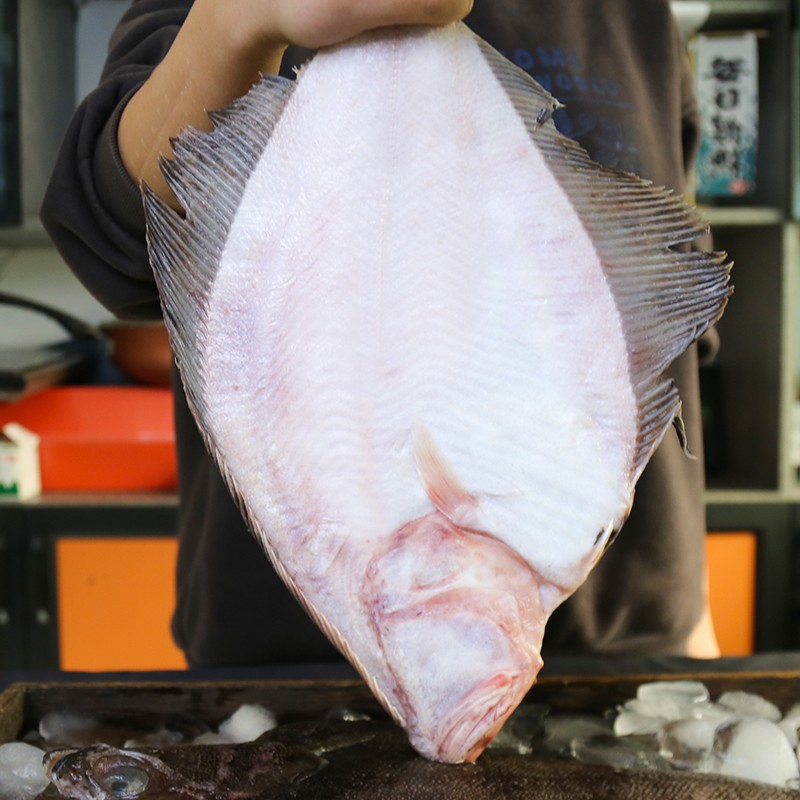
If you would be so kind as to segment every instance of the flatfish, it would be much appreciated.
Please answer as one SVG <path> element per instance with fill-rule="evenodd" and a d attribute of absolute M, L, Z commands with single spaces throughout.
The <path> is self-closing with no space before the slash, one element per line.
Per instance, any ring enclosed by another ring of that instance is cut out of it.
<path fill-rule="evenodd" d="M 720 776 L 678 771 L 638 771 L 537 756 L 522 756 L 509 751 L 489 751 L 475 764 L 446 765 L 421 758 L 409 745 L 400 729 L 385 722 L 300 722 L 279 727 L 251 743 L 235 745 L 203 745 L 137 750 L 101 746 L 52 752 L 44 759 L 52 788 L 40 797 L 54 799 L 59 796 L 77 800 L 318 800 L 508 800 L 533 797 L 539 800 L 786 800 L 798 797 L 798 791 Z"/>
<path fill-rule="evenodd" d="M 250 525 L 278 572 L 320 627 L 352 662 L 421 754 L 450 763 L 476 759 L 537 678 L 545 623 L 552 611 L 578 587 L 624 523 L 643 466 L 674 422 L 680 433 L 680 397 L 663 370 L 720 316 L 729 294 L 729 267 L 722 253 L 680 252 L 707 228 L 679 197 L 635 177 L 594 164 L 578 145 L 558 133 L 550 117 L 558 103 L 543 89 L 460 23 L 443 27 L 386 29 L 319 52 L 292 81 L 266 75 L 245 97 L 213 115 L 214 132 L 184 131 L 162 168 L 183 210 L 177 214 L 145 189 L 149 249 L 175 356 L 197 424 Z"/>

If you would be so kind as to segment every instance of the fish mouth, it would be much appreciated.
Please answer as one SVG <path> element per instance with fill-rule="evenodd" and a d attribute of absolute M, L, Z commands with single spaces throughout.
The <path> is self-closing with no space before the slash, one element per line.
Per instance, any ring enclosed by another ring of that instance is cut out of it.
<path fill-rule="evenodd" d="M 43 764 L 45 775 L 54 787 L 65 797 L 72 797 L 79 796 L 76 792 L 77 788 L 85 785 L 85 778 L 76 762 L 76 756 L 80 751 L 75 748 L 63 748 L 48 752 L 43 759 Z"/>
<path fill-rule="evenodd" d="M 76 753 L 78 749 L 72 748 L 65 748 L 50 751 L 43 757 L 43 765 L 46 777 L 52 781 L 58 781 L 61 772 L 68 766 L 69 761 L 69 757 Z"/>
<path fill-rule="evenodd" d="M 543 662 L 539 659 L 538 664 L 534 665 L 530 673 L 523 675 L 496 674 L 472 690 L 460 705 L 441 722 L 436 740 L 439 744 L 432 758 L 448 763 L 455 763 L 461 761 L 474 762 L 496 735 L 534 683 Z"/>

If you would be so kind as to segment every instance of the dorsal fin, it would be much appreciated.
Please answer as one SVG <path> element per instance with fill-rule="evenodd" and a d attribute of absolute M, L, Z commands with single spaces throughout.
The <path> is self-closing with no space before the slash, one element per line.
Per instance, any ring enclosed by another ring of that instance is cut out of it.
<path fill-rule="evenodd" d="M 199 422 L 208 418 L 203 365 L 206 307 L 228 235 L 247 183 L 295 86 L 295 81 L 266 74 L 247 94 L 222 110 L 208 113 L 215 126 L 211 133 L 186 128 L 173 142 L 175 161 L 162 160 L 162 167 L 169 186 L 186 211 L 183 215 L 169 207 L 147 187 L 143 187 L 150 258 L 161 297 L 164 316 L 191 410 Z M 258 518 L 244 498 L 217 445 L 210 437 L 205 424 L 200 423 L 199 430 L 247 524 L 256 536 L 277 573 L 320 628 L 366 678 L 373 691 L 395 717 L 399 718 L 379 686 L 368 676 L 344 637 L 298 588 L 293 577 L 283 566 Z"/>
<path fill-rule="evenodd" d="M 215 127 L 210 133 L 189 128 L 180 133 L 173 142 L 174 161 L 162 159 L 161 166 L 168 184 L 186 213 L 178 213 L 161 200 L 147 187 L 143 187 L 150 259 L 160 294 L 165 321 L 190 404 L 196 413 L 203 411 L 201 340 L 208 294 L 218 268 L 225 243 L 247 182 L 262 154 L 294 86 L 294 81 L 268 74 L 244 96 L 222 110 L 208 113 Z"/>
<path fill-rule="evenodd" d="M 731 266 L 724 252 L 677 251 L 675 247 L 692 242 L 706 232 L 708 227 L 680 196 L 629 173 L 620 172 L 595 163 L 581 146 L 558 132 L 551 117 L 559 102 L 525 73 L 476 36 L 477 42 L 492 70 L 582 221 L 600 258 L 619 313 L 630 355 L 629 370 L 639 409 L 639 436 L 631 464 L 631 480 L 634 484 L 656 447 L 680 412 L 680 399 L 675 384 L 662 376 L 666 369 L 685 349 L 720 318 L 732 289 L 729 284 Z M 658 303 L 652 301 L 654 285 L 658 290 Z"/>

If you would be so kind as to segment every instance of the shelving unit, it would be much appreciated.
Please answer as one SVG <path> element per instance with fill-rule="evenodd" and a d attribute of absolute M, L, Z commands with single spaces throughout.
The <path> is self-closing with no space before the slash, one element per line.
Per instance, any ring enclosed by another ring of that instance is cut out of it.
<path fill-rule="evenodd" d="M 732 280 L 736 290 L 718 327 L 722 347 L 715 363 L 702 369 L 707 428 L 707 514 L 709 531 L 752 531 L 757 537 L 755 632 L 756 651 L 800 648 L 800 628 L 796 621 L 800 605 L 800 460 L 793 444 L 800 391 L 800 32 L 800 0 L 711 0 L 709 16 L 700 33 L 758 30 L 759 70 L 759 136 L 756 190 L 746 198 L 715 200 L 697 197 L 701 213 L 711 224 L 716 247 L 727 251 L 734 262 Z"/>
<path fill-rule="evenodd" d="M 800 501 L 800 479 L 792 445 L 794 407 L 800 397 L 800 294 L 800 235 L 798 227 L 798 156 L 800 145 L 798 134 L 798 16 L 800 5 L 796 0 L 711 0 L 709 17 L 700 32 L 759 31 L 759 136 L 756 191 L 747 197 L 718 200 L 697 199 L 701 212 L 711 224 L 716 247 L 726 250 L 734 261 L 733 280 L 735 292 L 719 325 L 721 348 L 716 364 L 703 370 L 712 427 L 709 434 L 708 505 L 742 504 L 793 504 Z"/>

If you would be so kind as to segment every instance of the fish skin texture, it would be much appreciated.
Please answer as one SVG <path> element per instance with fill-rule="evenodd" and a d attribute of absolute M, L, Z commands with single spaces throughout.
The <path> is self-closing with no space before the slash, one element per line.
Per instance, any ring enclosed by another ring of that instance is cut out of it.
<path fill-rule="evenodd" d="M 460 23 L 441 28 L 389 29 L 319 52 L 293 82 L 267 75 L 248 95 L 215 115 L 213 133 L 183 132 L 163 170 L 186 214 L 176 214 L 145 190 L 150 254 L 178 367 L 197 423 L 246 519 L 278 572 L 323 631 L 352 662 L 422 755 L 447 762 L 474 761 L 537 678 L 545 622 L 554 609 L 579 586 L 628 515 L 636 482 L 650 456 L 681 412 L 677 389 L 661 373 L 721 315 L 730 291 L 724 253 L 679 253 L 706 228 L 681 199 L 634 177 L 599 166 L 551 123 L 555 99 Z"/>
<path fill-rule="evenodd" d="M 55 752 L 45 760 L 48 773 L 60 796 L 78 800 L 120 800 L 104 790 L 98 778 L 124 765 L 144 769 L 150 778 L 146 791 L 127 800 L 289 800 L 436 800 L 626 800 L 782 800 L 797 797 L 797 791 L 719 776 L 679 771 L 640 771 L 619 769 L 554 758 L 518 755 L 508 751 L 490 749 L 474 764 L 448 765 L 421 758 L 408 744 L 402 731 L 394 725 L 374 722 L 301 722 L 279 726 L 251 743 L 236 745 L 184 746 L 161 749 L 129 751 L 102 746 Z"/>

